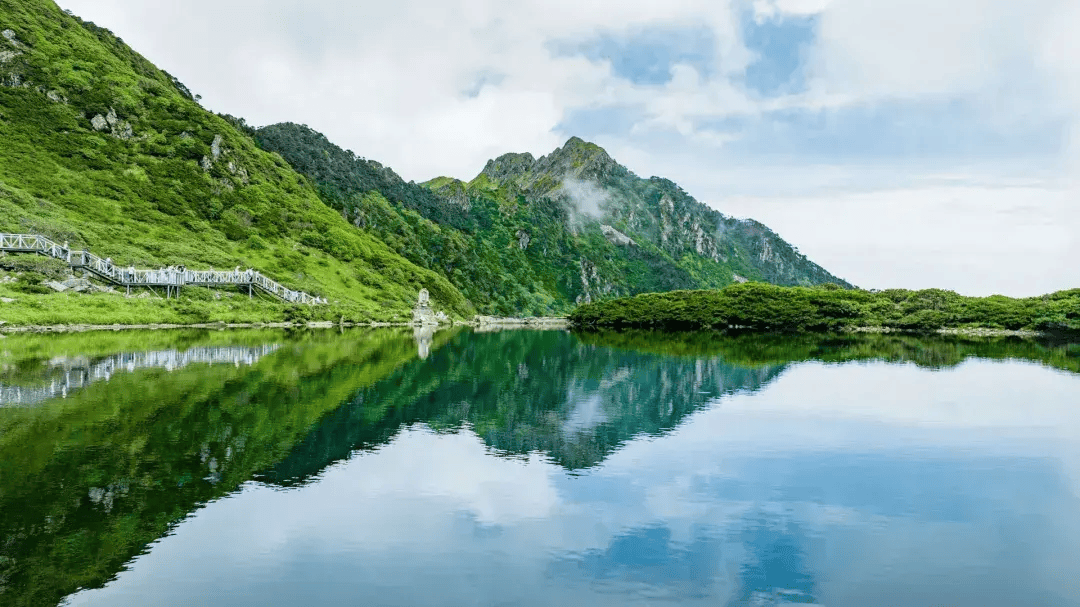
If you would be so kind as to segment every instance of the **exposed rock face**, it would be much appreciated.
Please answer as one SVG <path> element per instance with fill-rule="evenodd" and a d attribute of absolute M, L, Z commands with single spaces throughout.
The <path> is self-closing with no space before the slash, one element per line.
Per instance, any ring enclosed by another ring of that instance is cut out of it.
<path fill-rule="evenodd" d="M 602 148 L 574 137 L 548 155 L 535 159 L 529 154 L 506 154 L 488 162 L 483 175 L 532 201 L 549 199 L 563 202 L 572 215 L 567 230 L 577 237 L 590 223 L 595 222 L 609 242 L 617 246 L 653 244 L 677 264 L 721 264 L 743 276 L 782 285 L 806 285 L 830 282 L 845 286 L 851 286 L 812 262 L 764 225 L 752 220 L 742 220 L 726 216 L 694 199 L 672 181 L 658 177 L 642 179 L 614 161 Z M 596 298 L 603 291 L 595 289 L 598 284 L 616 283 L 615 295 L 633 287 L 625 284 L 620 270 L 597 258 L 594 263 L 599 279 L 591 278 L 591 269 L 583 275 L 582 284 L 586 289 L 585 299 Z"/>
<path fill-rule="evenodd" d="M 588 181 L 601 177 L 618 165 L 602 148 L 573 136 L 563 147 L 537 159 L 528 153 L 508 153 L 488 161 L 481 174 L 496 182 L 513 185 L 534 197 L 553 194 L 562 188 L 566 179 Z"/>
<path fill-rule="evenodd" d="M 0 86 L 11 87 L 25 86 L 22 75 L 19 71 L 20 63 L 16 59 L 23 55 L 26 47 L 17 40 L 15 32 L 10 29 L 5 29 L 0 34 L 0 68 L 7 68 L 0 72 Z"/>
<path fill-rule="evenodd" d="M 416 306 L 413 311 L 413 324 L 422 326 L 433 325 L 437 325 L 446 322 L 449 318 L 441 311 L 437 313 L 430 307 L 430 297 L 427 289 L 420 289 Z"/>
<path fill-rule="evenodd" d="M 94 285 L 90 280 L 83 278 L 70 277 L 62 281 L 48 281 L 41 284 L 59 292 L 64 292 L 69 291 L 77 293 L 110 292 L 114 291 L 111 288 Z"/>
<path fill-rule="evenodd" d="M 117 137 L 123 140 L 129 140 L 134 136 L 133 127 L 128 121 L 122 121 L 113 130 L 113 134 Z"/>
<path fill-rule="evenodd" d="M 94 290 L 94 285 L 90 283 L 90 281 L 86 279 L 76 278 L 70 278 L 61 283 L 68 289 L 77 292 L 82 292 Z"/>
<path fill-rule="evenodd" d="M 581 259 L 579 263 L 582 289 L 582 294 L 576 298 L 576 303 L 588 303 L 602 298 L 608 296 L 613 292 L 614 286 L 611 282 L 602 277 L 595 263 L 587 259 Z"/>
<path fill-rule="evenodd" d="M 134 135 L 132 125 L 127 121 L 119 118 L 114 109 L 110 108 L 109 112 L 104 116 L 99 114 L 91 118 L 91 126 L 97 131 L 102 132 L 108 129 L 114 137 L 124 140 L 130 140 Z M 53 94 L 58 98 L 55 100 L 64 101 L 57 93 L 50 93 L 48 98 L 53 99 Z"/>
<path fill-rule="evenodd" d="M 610 226 L 601 223 L 601 229 L 606 238 L 614 244 L 625 246 L 637 246 L 636 242 L 628 236 Z"/>
<path fill-rule="evenodd" d="M 222 154 L 222 148 L 223 138 L 219 135 L 215 135 L 211 144 L 211 154 L 214 161 L 218 160 Z"/>
<path fill-rule="evenodd" d="M 516 237 L 518 238 L 519 248 L 523 250 L 527 249 L 531 240 L 531 236 L 527 231 L 523 230 L 517 230 Z"/>
<path fill-rule="evenodd" d="M 535 158 L 529 153 L 508 153 L 497 158 L 489 160 L 481 173 L 494 180 L 499 181 L 511 176 L 515 176 L 530 170 L 532 166 L 535 162 Z"/>

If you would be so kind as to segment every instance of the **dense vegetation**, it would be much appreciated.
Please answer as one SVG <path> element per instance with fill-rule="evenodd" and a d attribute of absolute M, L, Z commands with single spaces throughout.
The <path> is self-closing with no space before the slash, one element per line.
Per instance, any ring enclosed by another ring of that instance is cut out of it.
<path fill-rule="evenodd" d="M 237 121 L 206 112 L 182 84 L 141 57 L 110 32 L 60 10 L 51 0 L 0 2 L 0 36 L 0 225 L 0 232 L 39 233 L 126 264 L 147 267 L 182 264 L 192 267 L 253 267 L 289 286 L 327 297 L 337 304 L 313 312 L 328 318 L 389 319 L 407 314 L 420 288 L 429 288 L 435 305 L 457 315 L 470 315 L 474 309 L 443 276 L 407 261 L 379 240 L 349 224 L 321 201 L 312 185 L 279 157 L 261 150 Z M 17 300 L 4 311 L 36 305 L 65 309 L 75 302 L 50 303 L 45 295 L 4 294 Z M 117 298 L 108 307 L 128 309 L 127 316 L 156 321 L 146 304 Z"/>
<path fill-rule="evenodd" d="M 602 149 L 575 138 L 545 158 L 512 153 L 490 161 L 482 174 L 468 183 L 442 177 L 421 185 L 404 181 L 390 169 L 340 148 L 308 128 L 288 123 L 255 130 L 241 118 L 207 113 L 187 87 L 146 60 L 109 31 L 59 9 L 51 0 L 0 4 L 0 181 L 0 231 L 43 234 L 129 266 L 147 267 L 181 264 L 191 267 L 253 267 L 290 287 L 329 298 L 332 304 L 301 314 L 325 319 L 374 320 L 405 319 L 420 287 L 429 289 L 435 306 L 459 317 L 481 312 L 508 315 L 564 313 L 577 303 L 645 292 L 720 287 L 745 278 L 788 284 L 844 283 L 813 264 L 761 224 L 727 218 L 694 200 L 675 184 L 662 178 L 641 179 L 613 161 Z M 3 308 L 8 323 L 80 322 L 106 309 L 107 322 L 284 320 L 286 308 L 264 303 L 245 309 L 237 299 L 229 306 L 195 292 L 182 303 L 52 295 L 35 282 L 38 274 L 23 272 L 0 295 L 14 301 Z"/>
<path fill-rule="evenodd" d="M 468 183 L 443 176 L 421 185 L 406 181 L 388 168 L 339 147 L 306 126 L 284 123 L 257 129 L 255 138 L 263 148 L 281 154 L 296 170 L 313 180 L 324 202 L 416 264 L 442 274 L 482 312 L 507 315 L 536 315 L 569 311 L 575 303 L 637 293 L 724 286 L 741 277 L 788 284 L 844 283 L 816 266 L 761 224 L 728 218 L 698 202 L 671 181 L 659 178 L 641 179 L 613 161 L 601 148 L 575 138 L 548 156 L 536 160 L 529 154 L 508 154 L 489 162 L 481 174 Z"/>
<path fill-rule="evenodd" d="M 627 327 L 677 329 L 719 329 L 738 328 L 773 331 L 823 331 L 870 327 L 924 332 L 947 328 L 979 327 L 992 329 L 1054 331 L 1080 331 L 1080 289 L 1059 292 L 1039 297 L 1019 299 L 997 296 L 980 298 L 960 296 L 954 292 L 937 289 L 914 291 L 895 289 L 877 292 L 841 289 L 833 285 L 811 288 L 748 283 L 720 289 L 649 294 L 582 305 L 569 316 L 580 327 Z"/>

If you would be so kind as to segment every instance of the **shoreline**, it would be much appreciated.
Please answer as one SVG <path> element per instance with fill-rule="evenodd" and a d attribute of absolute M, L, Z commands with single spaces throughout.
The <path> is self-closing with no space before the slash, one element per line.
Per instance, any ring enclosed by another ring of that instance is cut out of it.
<path fill-rule="evenodd" d="M 976 327 L 944 327 L 928 333 L 953 336 L 976 337 L 1014 337 L 1029 338 L 1048 337 L 1050 333 L 1042 331 L 1021 329 L 1017 330 Z M 853 327 L 840 331 L 848 333 L 867 333 L 888 334 L 892 333 L 905 334 L 918 334 L 918 332 L 908 331 L 887 327 Z"/>
<path fill-rule="evenodd" d="M 375 321 L 365 322 L 343 321 L 268 322 L 227 323 L 223 321 L 208 323 L 179 324 L 175 323 L 116 324 L 100 324 L 14 325 L 0 324 L 0 338 L 12 334 L 76 333 L 98 331 L 202 329 L 214 329 L 218 330 L 263 328 L 282 329 L 380 328 L 426 328 L 439 329 L 460 326 L 469 326 L 481 332 L 520 328 L 545 329 L 564 329 L 570 326 L 566 318 L 559 317 L 503 318 L 479 316 L 470 321 L 454 320 L 450 322 L 436 325 L 411 322 L 387 322 Z"/>
<path fill-rule="evenodd" d="M 438 325 L 407 322 L 357 322 L 313 321 L 296 323 L 290 322 L 266 322 L 232 323 L 221 322 L 188 324 L 158 323 L 123 325 L 119 324 L 20 325 L 14 326 L 0 325 L 0 338 L 14 334 L 34 334 L 75 333 L 101 331 L 203 329 L 219 330 L 268 328 L 273 329 L 388 328 L 430 328 L 434 330 L 463 326 L 471 327 L 478 332 L 489 332 L 518 329 L 553 330 L 565 330 L 574 326 L 564 317 L 510 318 L 479 317 L 471 321 L 455 321 Z M 1051 333 L 1043 331 L 969 327 L 965 328 L 942 328 L 925 334 L 965 337 L 999 337 L 1036 338 L 1051 337 Z M 850 327 L 835 332 L 842 333 L 894 334 L 916 334 L 920 333 L 887 327 Z M 807 331 L 802 333 L 822 333 L 815 331 Z"/>

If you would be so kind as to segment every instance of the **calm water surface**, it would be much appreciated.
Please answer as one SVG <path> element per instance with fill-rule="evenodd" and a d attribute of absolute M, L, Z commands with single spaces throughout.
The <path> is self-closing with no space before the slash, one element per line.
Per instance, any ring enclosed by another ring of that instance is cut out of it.
<path fill-rule="evenodd" d="M 0 341 L 0 605 L 748 605 L 911 606 L 1080 605 L 1080 348 L 1076 344 L 883 336 L 811 337 L 617 334 L 577 336 L 563 332 L 439 333 L 386 332 L 175 332 L 9 337 Z"/>

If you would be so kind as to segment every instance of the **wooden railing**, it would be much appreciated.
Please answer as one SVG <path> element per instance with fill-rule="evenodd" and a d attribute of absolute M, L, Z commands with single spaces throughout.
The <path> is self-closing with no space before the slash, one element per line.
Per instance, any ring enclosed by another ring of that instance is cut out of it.
<path fill-rule="evenodd" d="M 226 271 L 204 270 L 190 270 L 178 265 L 156 269 L 137 269 L 132 266 L 119 268 L 108 258 L 103 259 L 85 250 L 71 250 L 66 243 L 61 245 L 43 236 L 30 234 L 0 234 L 0 250 L 21 253 L 35 253 L 52 257 L 68 263 L 71 267 L 86 270 L 106 281 L 125 287 L 165 287 L 167 296 L 178 293 L 182 286 L 198 286 L 215 287 L 234 286 L 256 288 L 286 302 L 311 305 L 327 303 L 325 299 L 290 289 L 252 269 Z"/>

